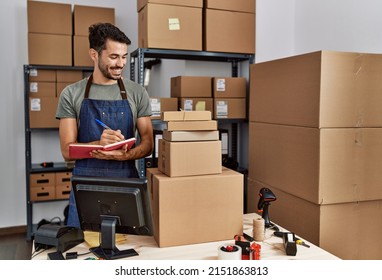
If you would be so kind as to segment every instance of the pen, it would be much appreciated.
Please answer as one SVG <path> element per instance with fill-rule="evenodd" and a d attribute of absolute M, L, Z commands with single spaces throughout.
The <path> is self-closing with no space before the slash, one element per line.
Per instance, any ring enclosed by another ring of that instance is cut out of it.
<path fill-rule="evenodd" d="M 112 129 L 109 127 L 101 121 L 97 119 L 95 119 L 97 123 L 98 123 L 103 127 L 106 129 Z"/>

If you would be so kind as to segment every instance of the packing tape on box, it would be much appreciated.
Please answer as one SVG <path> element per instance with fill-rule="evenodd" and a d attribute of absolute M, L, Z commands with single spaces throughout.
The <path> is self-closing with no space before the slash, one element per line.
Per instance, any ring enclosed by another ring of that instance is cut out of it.
<path fill-rule="evenodd" d="M 224 246 L 219 246 L 218 251 L 218 260 L 241 260 L 242 258 L 242 250 L 240 246 L 234 245 L 226 245 Z"/>
<path fill-rule="evenodd" d="M 258 219 L 253 219 L 253 237 L 255 241 L 264 241 L 265 237 L 265 220 L 262 218 L 256 218 Z"/>

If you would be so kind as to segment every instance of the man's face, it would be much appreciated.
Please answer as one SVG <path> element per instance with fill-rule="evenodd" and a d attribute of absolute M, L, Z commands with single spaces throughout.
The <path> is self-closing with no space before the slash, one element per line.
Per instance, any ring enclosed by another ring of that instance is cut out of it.
<path fill-rule="evenodd" d="M 103 75 L 108 79 L 115 80 L 120 79 L 122 75 L 122 71 L 126 63 L 128 53 L 127 52 L 127 45 L 123 43 L 115 42 L 116 41 L 107 40 L 106 45 L 106 49 L 101 52 L 101 55 L 99 55 L 98 63 L 98 67 Z"/>

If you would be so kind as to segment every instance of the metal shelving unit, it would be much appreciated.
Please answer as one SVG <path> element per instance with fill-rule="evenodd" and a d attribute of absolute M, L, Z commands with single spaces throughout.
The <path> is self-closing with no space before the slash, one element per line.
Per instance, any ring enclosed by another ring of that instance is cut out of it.
<path fill-rule="evenodd" d="M 133 81 L 137 81 L 139 84 L 144 85 L 144 76 L 145 72 L 144 65 L 145 59 L 149 58 L 168 59 L 183 60 L 206 61 L 231 63 L 231 77 L 238 77 L 238 67 L 240 62 L 247 61 L 251 64 L 254 62 L 255 54 L 226 53 L 216 52 L 198 51 L 180 50 L 160 49 L 138 48 L 130 54 L 130 79 Z M 231 142 L 232 158 L 237 161 L 237 153 L 238 147 L 237 143 L 238 139 L 238 125 L 244 120 L 217 120 L 222 123 L 231 123 Z M 138 164 L 140 176 L 145 177 L 145 167 L 144 160 L 140 160 Z"/>
<path fill-rule="evenodd" d="M 55 162 L 53 167 L 43 167 L 38 164 L 32 164 L 32 153 L 31 140 L 33 132 L 56 131 L 58 132 L 58 128 L 30 128 L 29 109 L 29 75 L 31 70 L 77 70 L 86 72 L 94 69 L 90 67 L 55 66 L 47 65 L 24 65 L 24 109 L 25 131 L 25 152 L 26 184 L 26 194 L 27 226 L 27 240 L 32 240 L 36 229 L 36 227 L 33 223 L 33 204 L 56 201 L 62 201 L 62 199 L 39 201 L 31 202 L 30 191 L 30 175 L 34 173 L 39 173 L 60 172 L 71 171 L 64 162 Z"/>

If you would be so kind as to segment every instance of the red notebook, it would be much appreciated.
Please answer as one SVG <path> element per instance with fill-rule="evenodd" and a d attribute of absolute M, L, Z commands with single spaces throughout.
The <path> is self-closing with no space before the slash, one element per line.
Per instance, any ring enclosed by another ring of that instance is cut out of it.
<path fill-rule="evenodd" d="M 69 147 L 69 157 L 75 159 L 88 158 L 92 158 L 90 154 L 91 151 L 96 150 L 102 150 L 107 151 L 116 150 L 122 148 L 125 144 L 126 146 L 127 143 L 128 147 L 127 149 L 131 149 L 134 144 L 135 144 L 136 140 L 137 139 L 133 137 L 133 138 L 128 139 L 118 142 L 111 144 L 106 145 L 104 146 L 100 145 L 78 144 L 70 144 Z"/>

